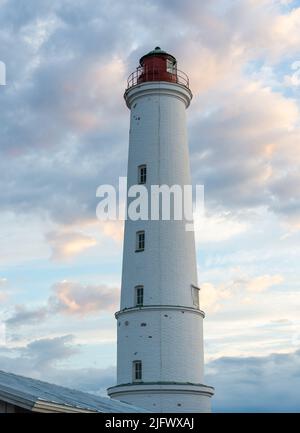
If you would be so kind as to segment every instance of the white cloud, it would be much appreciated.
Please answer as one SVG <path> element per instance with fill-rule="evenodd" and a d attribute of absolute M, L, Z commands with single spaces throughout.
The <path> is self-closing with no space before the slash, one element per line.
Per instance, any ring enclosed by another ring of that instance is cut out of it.
<path fill-rule="evenodd" d="M 248 224 L 232 219 L 230 215 L 222 214 L 213 214 L 211 215 L 203 216 L 203 217 L 195 215 L 194 224 L 196 243 L 201 246 L 203 243 L 212 242 L 220 242 L 225 241 L 245 232 L 248 228 Z"/>
<path fill-rule="evenodd" d="M 298 348 L 298 351 L 285 353 L 273 353 L 267 356 L 255 357 L 222 357 L 209 363 L 207 367 L 206 383 L 215 386 L 216 392 L 212 400 L 213 410 L 217 412 L 299 412 L 300 408 L 300 382 L 299 378 L 300 364 L 300 352 Z"/>
<path fill-rule="evenodd" d="M 0 235 L 1 239 L 0 246 L 0 259 L 2 266 L 13 265 L 28 263 L 33 260 L 47 258 L 49 254 L 49 250 L 44 241 L 44 230 L 48 228 L 47 221 L 43 220 L 38 216 L 27 216 L 18 214 L 14 214 L 11 212 L 2 212 L 0 215 Z"/>
<path fill-rule="evenodd" d="M 7 300 L 8 294 L 4 289 L 3 291 L 3 286 L 4 288 L 7 284 L 7 279 L 5 278 L 1 278 L 0 276 L 0 303 L 1 303 Z"/>
<path fill-rule="evenodd" d="M 212 312 L 217 312 L 221 308 L 221 304 L 222 300 L 230 298 L 231 294 L 230 290 L 222 287 L 216 287 L 210 283 L 203 283 L 201 286 L 200 298 L 201 302 L 201 308 L 202 308 L 209 313 Z"/>
<path fill-rule="evenodd" d="M 201 283 L 201 294 L 200 298 L 201 302 L 201 307 L 206 311 L 216 313 L 222 309 L 226 309 L 228 306 L 227 300 L 230 299 L 231 304 L 233 301 L 238 308 L 237 302 L 241 302 L 247 304 L 257 302 L 257 299 L 253 300 L 248 294 L 257 294 L 265 291 L 276 285 L 281 284 L 284 280 L 283 276 L 278 274 L 272 275 L 248 276 L 238 268 L 232 270 L 232 279 L 225 282 L 219 283 L 216 287 L 213 283 L 205 282 Z"/>
<path fill-rule="evenodd" d="M 296 87 L 300 86 L 300 61 L 296 61 L 292 63 L 291 68 L 291 69 L 295 71 L 290 75 L 286 75 L 284 78 L 284 83 L 288 86 L 296 86 Z"/>
<path fill-rule="evenodd" d="M 82 316 L 92 315 L 101 312 L 103 313 L 116 311 L 118 305 L 120 293 L 119 288 L 99 284 L 97 285 L 88 284 L 86 285 L 75 282 L 64 280 L 53 285 L 51 289 L 51 293 L 47 301 L 44 305 L 37 306 L 30 308 L 23 304 L 15 305 L 13 311 L 10 316 L 6 321 L 6 325 L 20 328 L 25 325 L 33 325 L 49 319 L 56 314 Z"/>
<path fill-rule="evenodd" d="M 72 257 L 79 254 L 87 249 L 92 247 L 96 245 L 97 243 L 96 239 L 93 238 L 82 233 L 74 232 L 64 229 L 66 230 L 48 232 L 47 236 L 47 240 L 53 250 L 52 257 L 54 260 L 58 260 L 65 259 Z"/>
<path fill-rule="evenodd" d="M 275 285 L 281 284 L 282 283 L 284 279 L 283 279 L 282 275 L 263 275 L 261 276 L 255 277 L 251 280 L 246 282 L 246 290 L 250 292 L 261 292 Z"/>
<path fill-rule="evenodd" d="M 122 221 L 104 221 L 102 222 L 101 223 L 101 228 L 105 236 L 107 236 L 115 241 L 119 243 L 123 241 L 124 227 L 124 222 Z"/>
<path fill-rule="evenodd" d="M 53 290 L 54 294 L 49 299 L 50 309 L 65 314 L 76 314 L 83 315 L 103 311 L 109 311 L 113 312 L 116 309 L 119 298 L 119 288 L 113 288 L 101 285 L 96 286 L 90 285 L 84 285 L 72 282 L 63 281 L 54 285 Z"/>

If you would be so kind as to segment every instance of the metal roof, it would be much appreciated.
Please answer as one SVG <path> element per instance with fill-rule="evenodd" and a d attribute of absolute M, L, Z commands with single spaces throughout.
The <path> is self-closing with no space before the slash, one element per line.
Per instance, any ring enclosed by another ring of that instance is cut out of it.
<path fill-rule="evenodd" d="M 172 55 L 163 50 L 159 47 L 158 46 L 154 48 L 155 49 L 151 51 L 146 54 L 140 58 L 140 64 L 141 66 L 143 61 L 146 57 L 151 56 L 164 55 L 171 59 L 176 63 L 176 58 Z"/>
<path fill-rule="evenodd" d="M 157 47 L 159 46 L 155 47 L 155 49 L 147 53 L 147 55 L 158 54 L 167 54 L 167 52 L 163 50 L 159 47 Z"/>
<path fill-rule="evenodd" d="M 0 372 L 0 400 L 36 412 L 91 412 L 114 413 L 123 413 L 146 412 L 145 409 L 140 408 L 105 397 L 102 397 L 52 384 L 46 382 L 1 371 Z"/>

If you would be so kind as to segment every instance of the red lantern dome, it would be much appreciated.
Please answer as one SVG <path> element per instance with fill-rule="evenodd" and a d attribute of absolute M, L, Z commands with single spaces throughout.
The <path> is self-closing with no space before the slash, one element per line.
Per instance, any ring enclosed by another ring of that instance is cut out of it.
<path fill-rule="evenodd" d="M 147 82 L 156 81 L 161 81 L 175 83 L 182 85 L 189 88 L 189 83 L 188 76 L 184 72 L 177 70 L 177 62 L 175 57 L 160 49 L 160 47 L 156 47 L 156 48 L 140 58 L 140 66 L 128 77 L 128 88 Z"/>

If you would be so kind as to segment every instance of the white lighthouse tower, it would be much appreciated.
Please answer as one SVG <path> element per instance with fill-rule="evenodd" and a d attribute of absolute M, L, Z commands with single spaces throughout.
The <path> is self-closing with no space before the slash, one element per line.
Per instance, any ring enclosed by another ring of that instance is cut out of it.
<path fill-rule="evenodd" d="M 210 412 L 213 388 L 203 384 L 203 323 L 204 313 L 200 310 L 194 235 L 193 231 L 186 231 L 186 220 L 137 220 L 127 219 L 125 226 L 122 281 L 120 310 L 116 313 L 118 334 L 117 355 L 117 385 L 107 390 L 110 397 L 156 412 Z M 128 178 L 128 187 L 142 183 L 149 191 L 152 185 L 191 185 L 186 125 L 186 110 L 192 98 L 188 77 L 177 69 L 176 58 L 157 47 L 140 59 L 140 65 L 129 78 L 124 97 L 127 105 L 131 111 L 129 141 Z"/>

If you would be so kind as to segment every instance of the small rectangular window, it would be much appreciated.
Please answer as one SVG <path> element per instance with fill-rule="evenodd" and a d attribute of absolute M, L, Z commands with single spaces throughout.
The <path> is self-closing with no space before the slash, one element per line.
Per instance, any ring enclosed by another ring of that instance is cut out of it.
<path fill-rule="evenodd" d="M 192 292 L 192 296 L 194 307 L 195 305 L 198 309 L 199 307 L 199 296 L 200 288 L 192 284 L 191 287 Z"/>
<path fill-rule="evenodd" d="M 142 380 L 142 362 L 138 360 L 134 361 L 133 362 L 133 381 L 138 381 Z"/>
<path fill-rule="evenodd" d="M 135 287 L 135 302 L 136 306 L 143 306 L 144 291 L 144 287 L 141 285 Z"/>
<path fill-rule="evenodd" d="M 146 183 L 147 173 L 147 168 L 145 164 L 144 165 L 140 165 L 138 168 L 138 183 L 140 184 L 144 184 Z"/>
<path fill-rule="evenodd" d="M 138 231 L 136 234 L 136 251 L 144 251 L 145 245 L 145 232 L 143 231 Z"/>
<path fill-rule="evenodd" d="M 166 68 L 167 72 L 172 73 L 170 74 L 175 74 L 176 72 L 176 62 L 175 64 L 172 60 L 168 59 L 167 58 L 166 64 Z"/>

